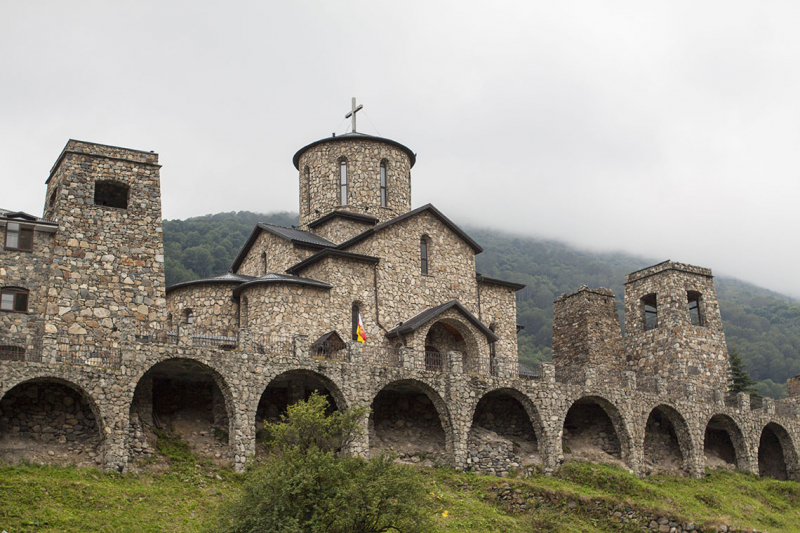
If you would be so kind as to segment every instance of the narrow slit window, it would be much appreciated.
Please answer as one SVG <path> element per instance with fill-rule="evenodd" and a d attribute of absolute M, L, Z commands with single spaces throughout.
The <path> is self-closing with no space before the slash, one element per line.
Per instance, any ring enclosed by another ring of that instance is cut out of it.
<path fill-rule="evenodd" d="M 701 302 L 702 296 L 699 292 L 693 291 L 687 291 L 687 305 L 691 324 L 695 326 L 703 326 L 704 323 L 701 311 Z"/>
<path fill-rule="evenodd" d="M 380 195 L 381 207 L 387 207 L 387 168 L 385 162 L 381 162 L 380 167 Z"/>
<path fill-rule="evenodd" d="M 268 268 L 267 253 L 263 251 L 262 256 L 262 262 L 264 275 L 268 274 Z"/>
<path fill-rule="evenodd" d="M 346 159 L 345 160 L 340 161 L 340 204 L 344 206 L 348 203 L 348 185 L 347 178 L 348 180 L 347 172 L 348 172 Z"/>
<path fill-rule="evenodd" d="M 97 181 L 95 184 L 95 190 L 94 201 L 95 205 L 104 206 L 123 209 L 127 209 L 128 203 L 129 187 L 125 184 L 113 181 Z"/>
<path fill-rule="evenodd" d="M 308 167 L 306 167 L 304 172 L 305 176 L 304 182 L 305 182 L 304 188 L 305 194 L 305 198 L 306 214 L 310 216 L 311 207 L 310 184 L 310 171 Z"/>
<path fill-rule="evenodd" d="M 4 288 L 0 290 L 0 310 L 4 311 L 19 312 L 27 312 L 28 310 L 29 291 L 19 288 Z"/>
<path fill-rule="evenodd" d="M 194 322 L 194 317 L 193 310 L 191 309 L 185 309 L 183 312 L 183 322 L 186 324 L 193 324 Z"/>
<path fill-rule="evenodd" d="M 20 226 L 20 223 L 8 222 L 6 228 L 5 248 L 10 249 L 26 251 L 31 251 L 33 247 L 33 228 Z"/>
<path fill-rule="evenodd" d="M 358 328 L 360 309 L 358 304 L 353 303 L 351 311 L 351 320 L 352 340 L 358 340 Z"/>
<path fill-rule="evenodd" d="M 421 273 L 425 275 L 429 273 L 428 240 L 424 237 L 420 241 L 420 259 Z"/>
<path fill-rule="evenodd" d="M 642 302 L 644 315 L 644 331 L 649 331 L 658 327 L 658 310 L 656 294 L 649 294 L 642 298 Z"/>

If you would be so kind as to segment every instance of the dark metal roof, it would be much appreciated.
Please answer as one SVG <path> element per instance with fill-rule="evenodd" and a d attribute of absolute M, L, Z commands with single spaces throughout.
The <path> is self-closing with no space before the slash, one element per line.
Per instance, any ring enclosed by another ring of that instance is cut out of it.
<path fill-rule="evenodd" d="M 258 223 L 237 255 L 229 270 L 234 273 L 244 260 L 262 230 L 300 245 L 314 248 L 335 247 L 335 244 L 323 238 L 309 232 L 293 228 L 288 228 L 271 224 L 263 223 Z"/>
<path fill-rule="evenodd" d="M 405 152 L 408 156 L 410 161 L 410 166 L 413 167 L 416 160 L 416 155 L 407 147 L 402 144 L 390 139 L 378 137 L 358 132 L 354 133 L 350 132 L 339 136 L 334 136 L 316 141 L 305 146 L 296 152 L 293 158 L 293 164 L 299 171 L 299 160 L 302 154 L 307 150 L 322 143 L 355 140 L 362 140 L 378 142 L 389 144 L 398 148 Z"/>
<path fill-rule="evenodd" d="M 337 246 L 338 249 L 346 249 L 355 244 L 362 241 L 371 235 L 380 231 L 385 228 L 412 217 L 426 211 L 431 213 L 469 245 L 477 254 L 483 251 L 481 246 L 442 213 L 431 204 L 427 204 L 423 206 L 410 211 L 404 214 L 379 224 L 344 242 Z"/>
<path fill-rule="evenodd" d="M 499 339 L 496 334 L 487 327 L 471 313 L 457 300 L 452 300 L 443 304 L 426 310 L 420 313 L 387 332 L 386 337 L 390 338 L 409 333 L 414 331 L 431 321 L 449 309 L 454 308 L 457 310 L 485 335 L 490 342 L 494 342 Z"/>
<path fill-rule="evenodd" d="M 315 263 L 326 257 L 337 257 L 371 263 L 377 263 L 381 260 L 376 257 L 348 252 L 329 248 L 326 248 L 299 263 L 288 268 L 286 271 L 291 274 L 296 274 L 303 270 L 310 265 Z"/>
<path fill-rule="evenodd" d="M 476 278 L 478 282 L 486 283 L 503 286 L 515 290 L 513 291 L 518 291 L 526 287 L 526 285 L 503 280 L 492 278 L 486 277 L 479 273 L 476 273 Z"/>
<path fill-rule="evenodd" d="M 330 343 L 336 345 L 340 345 L 340 349 L 346 348 L 346 345 L 339 334 L 334 330 L 323 335 L 311 344 L 310 348 L 313 350 L 321 347 L 325 343 Z"/>
<path fill-rule="evenodd" d="M 349 219 L 374 225 L 378 222 L 378 218 L 373 216 L 344 210 L 337 210 L 327 214 L 308 224 L 309 228 L 313 228 L 323 224 L 329 220 L 337 217 Z"/>
<path fill-rule="evenodd" d="M 275 273 L 270 273 L 242 284 L 235 288 L 233 294 L 236 298 L 246 288 L 256 285 L 265 284 L 295 284 L 326 289 L 330 289 L 333 287 L 327 283 L 309 278 L 305 278 L 291 275 Z"/>
<path fill-rule="evenodd" d="M 194 285 L 222 283 L 233 283 L 240 284 L 257 279 L 256 277 L 236 274 L 229 272 L 219 276 L 183 282 L 172 285 L 166 288 L 166 292 L 168 293 L 178 288 Z"/>
<path fill-rule="evenodd" d="M 12 211 L 0 208 L 0 219 L 9 220 L 16 222 L 30 222 L 38 224 L 57 226 L 57 222 L 38 217 L 21 211 Z"/>

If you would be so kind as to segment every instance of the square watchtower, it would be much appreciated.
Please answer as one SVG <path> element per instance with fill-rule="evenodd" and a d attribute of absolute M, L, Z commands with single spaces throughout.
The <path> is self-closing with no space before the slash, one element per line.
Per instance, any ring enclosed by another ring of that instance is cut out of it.
<path fill-rule="evenodd" d="M 625 287 L 625 354 L 629 369 L 667 379 L 687 381 L 700 386 L 727 389 L 729 370 L 727 350 L 712 274 L 710 269 L 669 261 L 661 263 L 627 275 Z"/>

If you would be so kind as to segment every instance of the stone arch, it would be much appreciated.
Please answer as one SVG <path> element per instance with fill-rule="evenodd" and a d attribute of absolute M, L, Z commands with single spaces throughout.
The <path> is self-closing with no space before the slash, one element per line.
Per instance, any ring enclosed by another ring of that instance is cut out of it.
<path fill-rule="evenodd" d="M 694 444 L 690 429 L 684 417 L 672 406 L 665 404 L 659 404 L 651 409 L 646 420 L 642 440 L 644 465 L 646 470 L 653 472 L 663 471 L 671 473 L 678 471 L 688 473 L 692 471 L 691 460 L 694 448 Z"/>
<path fill-rule="evenodd" d="M 705 425 L 704 442 L 704 452 L 706 467 L 715 467 L 731 465 L 741 470 L 747 471 L 748 457 L 748 448 L 742 432 L 736 421 L 728 415 L 718 413 L 709 417 Z"/>
<path fill-rule="evenodd" d="M 339 386 L 330 378 L 321 373 L 306 369 L 292 369 L 280 373 L 273 377 L 263 389 L 254 412 L 256 425 L 266 420 L 272 422 L 277 421 L 278 417 L 285 412 L 287 407 L 297 401 L 306 399 L 315 391 L 327 396 L 332 410 L 345 411 L 348 407 L 348 403 Z"/>
<path fill-rule="evenodd" d="M 99 405 L 84 387 L 74 381 L 57 376 L 43 375 L 22 380 L 6 389 L 0 397 L 0 458 L 23 459 L 39 462 L 50 458 L 49 452 L 53 452 L 55 460 L 65 460 L 85 466 L 98 466 L 103 464 L 106 443 L 106 423 Z M 17 443 L 21 437 L 43 442 L 46 446 L 26 446 L 22 449 Z"/>
<path fill-rule="evenodd" d="M 154 452 L 154 429 L 171 432 L 188 441 L 197 457 L 225 462 L 233 456 L 232 438 L 236 435 L 236 409 L 232 391 L 225 377 L 208 363 L 197 359 L 176 357 L 163 359 L 155 362 L 140 375 L 135 387 L 130 405 L 129 450 L 131 457 L 146 456 Z"/>
<path fill-rule="evenodd" d="M 578 398 L 571 404 L 562 421 L 562 452 L 572 458 L 600 462 L 613 462 L 620 461 L 628 467 L 632 461 L 632 440 L 629 428 L 620 410 L 609 400 L 599 395 L 589 394 Z"/>
<path fill-rule="evenodd" d="M 427 459 L 436 462 L 451 464 L 453 459 L 454 440 L 452 420 L 448 406 L 440 394 L 430 385 L 415 379 L 400 379 L 384 384 L 373 397 L 368 423 L 369 447 L 371 455 L 381 450 L 392 449 L 399 455 L 399 459 L 414 462 Z"/>
<path fill-rule="evenodd" d="M 797 453 L 791 437 L 787 430 L 780 424 L 773 422 L 769 422 L 762 429 L 759 440 L 758 451 L 758 472 L 761 477 L 770 477 L 781 480 L 795 479 L 797 470 Z"/>
<path fill-rule="evenodd" d="M 544 429 L 537 409 L 533 403 L 524 393 L 512 388 L 497 388 L 484 393 L 473 407 L 467 446 L 467 466 L 480 472 L 496 475 L 502 475 L 512 469 L 518 469 L 526 465 L 541 464 L 540 446 L 544 438 Z"/>
<path fill-rule="evenodd" d="M 426 369 L 429 369 L 428 353 L 438 353 L 440 358 L 442 367 L 446 367 L 448 351 L 456 351 L 461 353 L 463 369 L 465 373 L 476 374 L 480 372 L 480 350 L 474 334 L 467 324 L 456 318 L 445 316 L 432 323 L 428 328 L 424 338 L 426 357 Z"/>

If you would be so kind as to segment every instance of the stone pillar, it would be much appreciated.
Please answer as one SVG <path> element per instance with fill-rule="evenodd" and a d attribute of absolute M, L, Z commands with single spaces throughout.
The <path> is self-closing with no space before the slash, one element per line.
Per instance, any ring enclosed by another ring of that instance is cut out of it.
<path fill-rule="evenodd" d="M 800 375 L 788 379 L 786 384 L 787 390 L 787 395 L 789 398 L 800 399 Z"/>
<path fill-rule="evenodd" d="M 294 353 L 294 357 L 298 359 L 308 359 L 309 355 L 309 337 L 306 335 L 293 335 Z"/>
<path fill-rule="evenodd" d="M 546 384 L 551 385 L 555 385 L 556 381 L 555 365 L 551 363 L 541 363 L 540 366 L 541 381 Z"/>
<path fill-rule="evenodd" d="M 194 324 L 184 323 L 179 325 L 178 340 L 178 345 L 181 347 L 190 347 L 193 345 L 194 335 Z"/>
<path fill-rule="evenodd" d="M 245 469 L 248 458 L 254 455 L 256 447 L 255 440 L 255 412 L 242 406 L 241 412 L 234 406 L 234 413 L 230 420 L 229 426 L 229 452 L 234 464 L 234 470 L 242 473 Z"/>
<path fill-rule="evenodd" d="M 462 355 L 460 352 L 455 351 L 447 352 L 447 362 L 448 366 L 447 368 L 452 374 L 456 375 L 460 375 L 464 373 Z"/>
<path fill-rule="evenodd" d="M 762 400 L 762 408 L 765 414 L 773 415 L 775 412 L 775 401 L 773 398 L 765 397 Z"/>
<path fill-rule="evenodd" d="M 361 352 L 362 346 L 360 342 L 356 340 L 346 341 L 347 348 L 347 352 L 348 362 L 355 363 L 362 363 Z"/>
<path fill-rule="evenodd" d="M 399 357 L 402 362 L 402 366 L 404 370 L 410 371 L 414 371 L 417 366 L 416 355 L 413 349 L 409 347 L 400 347 L 399 350 Z"/>
<path fill-rule="evenodd" d="M 228 417 L 226 409 L 225 398 L 215 382 L 212 386 L 212 409 L 214 426 L 224 428 L 228 425 Z"/>
<path fill-rule="evenodd" d="M 153 380 L 151 375 L 145 375 L 138 381 L 131 411 L 138 415 L 139 420 L 144 423 L 149 425 L 153 425 Z"/>
<path fill-rule="evenodd" d="M 369 457 L 369 450 L 371 423 L 369 413 L 365 413 L 359 420 L 359 424 L 360 432 L 351 443 L 347 452 L 350 455 L 355 455 L 367 458 Z"/>
<path fill-rule="evenodd" d="M 251 333 L 249 328 L 239 328 L 238 333 L 238 344 L 237 346 L 239 351 L 242 351 L 254 353 L 255 351 L 253 346 Z"/>
<path fill-rule="evenodd" d="M 637 385 L 636 378 L 636 373 L 632 371 L 623 371 L 624 379 L 625 389 L 632 391 L 636 390 Z"/>
<path fill-rule="evenodd" d="M 737 401 L 737 407 L 741 410 L 746 412 L 750 412 L 750 395 L 743 392 L 741 392 L 736 395 Z"/>

